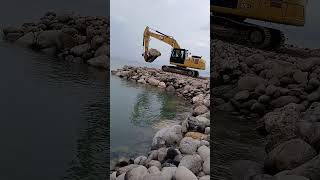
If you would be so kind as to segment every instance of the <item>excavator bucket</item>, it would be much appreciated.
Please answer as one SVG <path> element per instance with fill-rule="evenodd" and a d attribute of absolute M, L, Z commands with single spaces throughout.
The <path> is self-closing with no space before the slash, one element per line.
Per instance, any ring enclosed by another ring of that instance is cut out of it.
<path fill-rule="evenodd" d="M 144 55 L 144 58 L 146 62 L 150 62 L 150 63 L 154 61 L 157 57 L 161 56 L 161 54 L 158 50 L 154 49 L 149 49 L 151 50 L 148 50 L 147 54 Z"/>

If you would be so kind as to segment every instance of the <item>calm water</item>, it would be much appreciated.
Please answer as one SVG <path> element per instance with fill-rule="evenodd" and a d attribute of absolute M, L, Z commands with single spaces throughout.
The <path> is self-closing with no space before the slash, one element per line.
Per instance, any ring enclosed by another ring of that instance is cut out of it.
<path fill-rule="evenodd" d="M 90 177 L 94 179 L 105 179 L 106 175 L 107 155 L 106 110 L 108 101 L 107 94 L 107 73 L 79 64 L 69 64 L 50 57 L 8 44 L 0 42 L 0 52 L 1 56 L 0 67 L 0 80 L 1 84 L 0 103 L 0 117 L 1 121 L 0 132 L 1 147 L 0 152 L 0 179 L 9 180 L 31 179 L 36 180 L 85 179 Z"/>
<path fill-rule="evenodd" d="M 110 90 L 111 110 L 110 114 L 111 122 L 110 126 L 111 130 L 110 138 L 111 142 L 111 160 L 112 158 L 111 166 L 120 158 L 133 158 L 139 155 L 145 155 L 150 149 L 153 136 L 159 128 L 178 123 L 186 118 L 187 112 L 190 112 L 189 104 L 181 99 L 179 99 L 174 95 L 170 95 L 164 92 L 161 92 L 158 88 L 142 85 L 135 82 L 124 80 L 112 75 L 110 78 L 111 88 Z"/>
<path fill-rule="evenodd" d="M 265 155 L 264 148 L 264 138 L 257 133 L 254 129 L 255 125 L 256 125 L 255 120 L 250 120 L 246 119 L 236 116 L 229 115 L 225 113 L 221 112 L 217 112 L 212 115 L 212 120 L 214 120 L 214 125 L 213 130 L 212 137 L 213 144 L 211 149 L 213 156 L 212 160 L 212 165 L 211 178 L 218 180 L 228 180 L 232 178 L 231 170 L 231 166 L 234 161 L 241 160 L 250 160 L 262 163 L 264 159 Z"/>

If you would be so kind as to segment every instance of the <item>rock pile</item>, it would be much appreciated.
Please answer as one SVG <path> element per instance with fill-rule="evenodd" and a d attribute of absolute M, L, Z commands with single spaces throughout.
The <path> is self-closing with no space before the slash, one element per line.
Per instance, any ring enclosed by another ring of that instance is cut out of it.
<path fill-rule="evenodd" d="M 238 45 L 228 44 L 221 41 L 214 41 L 212 45 L 213 47 L 213 64 L 211 77 L 214 88 L 212 90 L 215 95 L 215 99 L 214 103 L 219 110 L 236 111 L 246 114 L 257 114 L 264 115 L 265 113 L 284 106 L 291 103 L 301 104 L 302 108 L 306 109 L 314 102 L 320 100 L 320 57 L 311 57 L 305 59 L 291 56 L 287 54 L 281 54 L 259 50 Z"/>
<path fill-rule="evenodd" d="M 265 148 L 267 156 L 263 165 L 255 162 L 241 160 L 234 163 L 232 168 L 233 178 L 241 180 L 248 179 L 266 180 L 269 179 L 288 179 L 315 180 L 320 179 L 320 156 L 319 152 L 320 132 L 320 103 L 318 102 L 320 99 L 320 57 L 314 57 L 302 58 L 283 53 L 269 52 L 226 43 L 219 41 L 214 41 L 212 45 L 214 50 L 212 72 L 213 84 L 214 104 L 221 110 L 236 112 L 257 117 L 262 117 L 258 122 L 260 132 L 266 133 L 266 144 Z"/>
<path fill-rule="evenodd" d="M 119 163 L 125 166 L 119 166 L 115 168 L 111 175 L 111 180 L 120 180 L 124 179 L 133 180 L 147 180 L 151 179 L 168 180 L 174 179 L 179 180 L 210 180 L 210 113 L 209 109 L 210 105 L 210 93 L 209 88 L 210 84 L 208 80 L 198 79 L 177 74 L 161 71 L 160 69 L 140 67 L 125 66 L 121 69 L 110 71 L 115 75 L 128 80 L 136 81 L 137 83 L 146 84 L 160 88 L 170 93 L 175 93 L 189 101 L 193 104 L 193 110 L 192 115 L 186 118 L 180 125 L 176 125 L 166 128 L 161 129 L 154 135 L 151 150 L 147 156 L 139 156 L 132 161 Z"/>
<path fill-rule="evenodd" d="M 110 53 L 109 52 L 109 18 L 105 17 L 88 17 L 90 16 L 83 17 L 71 12 L 56 13 L 54 12 L 48 12 L 37 22 L 27 23 L 17 26 L 8 27 L 3 29 L 4 39 L 18 44 L 22 46 L 28 47 L 53 55 L 57 55 L 60 59 L 74 62 L 85 63 L 97 67 L 107 69 L 109 62 Z"/>

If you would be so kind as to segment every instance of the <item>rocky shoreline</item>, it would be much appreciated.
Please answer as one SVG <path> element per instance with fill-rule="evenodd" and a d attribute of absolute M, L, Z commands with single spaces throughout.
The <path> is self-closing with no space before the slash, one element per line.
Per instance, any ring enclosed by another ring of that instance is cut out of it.
<path fill-rule="evenodd" d="M 38 51 L 51 55 L 59 57 L 59 59 L 70 62 L 81 63 L 85 63 L 91 66 L 103 69 L 108 69 L 110 53 L 109 48 L 109 18 L 107 17 L 79 16 L 73 12 L 65 11 L 67 12 L 48 12 L 37 22 L 25 23 L 18 26 L 10 26 L 2 29 L 4 40 L 17 44 L 23 47 L 31 48 Z"/>
<path fill-rule="evenodd" d="M 257 180 L 279 179 L 316 180 L 320 179 L 320 104 L 320 65 L 319 50 L 300 50 L 299 53 L 306 51 L 311 52 L 308 57 L 298 56 L 290 51 L 274 52 L 264 51 L 215 40 L 211 43 L 213 64 L 211 75 L 213 87 L 212 91 L 214 95 L 214 105 L 217 109 L 230 112 L 236 114 L 240 114 L 257 119 L 257 132 L 261 133 L 266 136 L 266 141 L 265 150 L 267 154 L 264 163 L 245 160 L 240 160 L 234 163 L 232 169 L 233 179 L 238 180 L 252 179 Z"/>
<path fill-rule="evenodd" d="M 161 129 L 154 135 L 151 150 L 147 155 L 140 156 L 126 162 L 123 161 L 118 163 L 117 167 L 113 169 L 110 176 L 111 180 L 147 180 L 151 179 L 168 180 L 174 179 L 179 180 L 210 180 L 210 113 L 209 109 L 210 105 L 210 84 L 209 80 L 193 78 L 163 71 L 155 68 L 124 66 L 123 68 L 110 71 L 114 75 L 132 81 L 139 83 L 157 87 L 164 90 L 168 93 L 173 93 L 192 103 L 192 114 L 181 123 L 170 127 Z"/>

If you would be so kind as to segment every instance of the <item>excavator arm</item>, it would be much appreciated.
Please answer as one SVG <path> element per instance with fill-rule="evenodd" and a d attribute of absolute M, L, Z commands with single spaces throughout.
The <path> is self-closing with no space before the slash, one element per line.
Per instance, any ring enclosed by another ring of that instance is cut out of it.
<path fill-rule="evenodd" d="M 150 62 L 154 61 L 160 54 L 157 54 L 151 51 L 151 49 L 149 49 L 149 46 L 151 38 L 152 37 L 161 41 L 169 45 L 173 48 L 178 49 L 180 49 L 180 46 L 176 40 L 172 37 L 164 34 L 158 31 L 154 30 L 153 30 L 147 26 L 145 29 L 144 34 L 143 40 L 144 52 L 143 54 L 145 61 Z"/>

